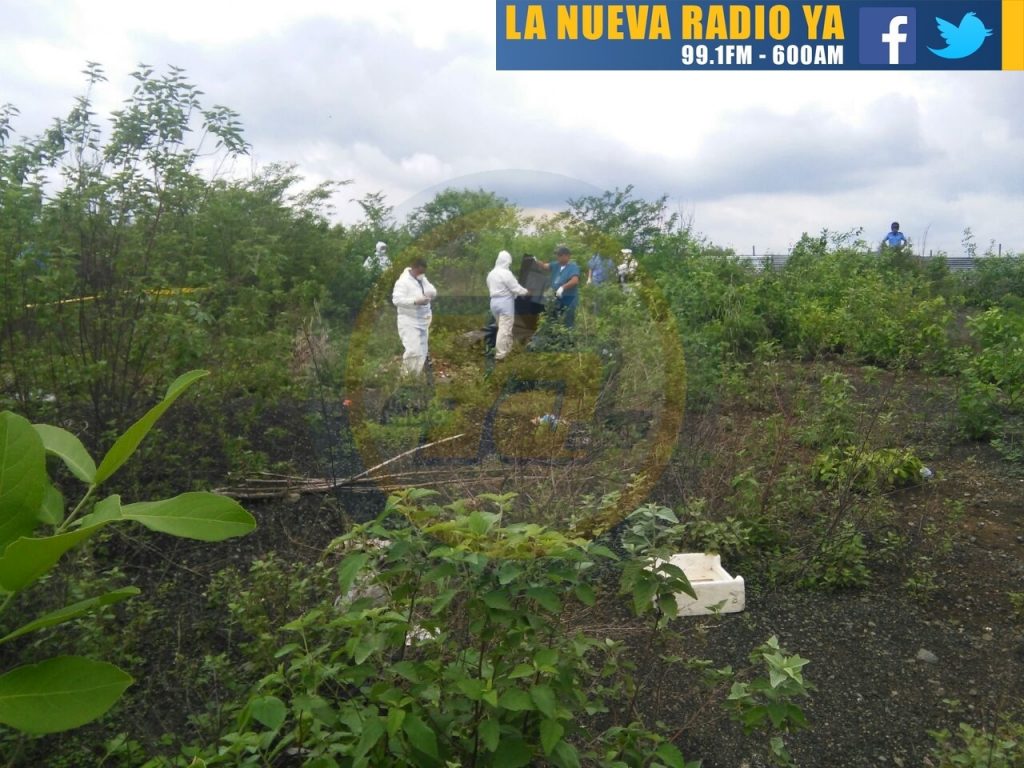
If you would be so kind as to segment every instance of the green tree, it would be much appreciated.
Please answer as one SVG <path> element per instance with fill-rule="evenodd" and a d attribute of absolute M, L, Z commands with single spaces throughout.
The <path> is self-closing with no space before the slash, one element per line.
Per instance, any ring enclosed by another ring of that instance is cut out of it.
<path fill-rule="evenodd" d="M 409 255 L 425 255 L 431 258 L 439 257 L 444 262 L 465 264 L 469 261 L 492 261 L 497 249 L 510 246 L 519 229 L 519 213 L 516 207 L 494 193 L 482 190 L 456 189 L 449 188 L 437 194 L 432 200 L 416 209 L 409 215 L 405 228 L 412 241 L 412 251 Z M 490 247 L 495 253 L 482 253 Z M 499 248 L 491 248 L 497 243 Z"/>
<path fill-rule="evenodd" d="M 430 201 L 415 209 L 409 214 L 406 226 L 412 238 L 420 238 L 433 231 L 476 213 L 486 211 L 499 214 L 511 206 L 508 201 L 492 192 L 481 189 L 476 190 L 447 188 L 434 196 Z"/>
<path fill-rule="evenodd" d="M 161 75 L 145 64 L 131 74 L 136 83 L 122 108 L 114 112 L 107 142 L 93 107 L 93 90 L 106 79 L 100 66 L 90 62 L 85 71 L 88 88 L 65 117 L 57 120 L 42 136 L 0 151 L 2 186 L 0 219 L 13 221 L 2 230 L 2 278 L 22 288 L 4 292 L 4 357 L 10 360 L 23 395 L 46 382 L 51 392 L 58 386 L 90 401 L 96 423 L 127 416 L 162 373 L 154 350 L 166 341 L 159 324 L 143 321 L 181 308 L 175 289 L 191 288 L 185 261 L 169 257 L 187 251 L 191 219 L 207 188 L 199 173 L 200 162 L 234 157 L 248 151 L 235 113 L 223 106 L 201 107 L 200 92 L 176 66 Z"/>
<path fill-rule="evenodd" d="M 616 188 L 601 195 L 585 196 L 568 201 L 569 209 L 562 217 L 568 229 L 586 241 L 593 240 L 597 232 L 605 238 L 612 238 L 621 245 L 642 252 L 650 250 L 659 235 L 671 233 L 679 228 L 679 215 L 667 211 L 667 194 L 651 202 L 633 196 L 633 185 L 628 185 L 623 189 Z"/>
<path fill-rule="evenodd" d="M 286 358 L 298 328 L 319 307 L 327 318 L 347 317 L 362 301 L 368 287 L 353 233 L 330 221 L 331 199 L 342 182 L 329 181 L 308 188 L 292 165 L 272 164 L 247 179 L 227 180 L 207 171 L 247 151 L 235 113 L 223 107 L 203 108 L 198 89 L 174 66 L 162 75 L 143 65 L 133 75 L 134 89 L 105 132 L 93 109 L 94 90 L 106 80 L 100 68 L 91 63 L 86 71 L 88 87 L 69 112 L 39 137 L 8 144 L 17 110 L 10 105 L 0 110 L 0 360 L 4 393 L 35 414 L 41 411 L 55 418 L 80 417 L 84 402 L 98 431 L 121 422 L 172 371 L 204 364 L 239 374 L 224 379 L 235 384 L 287 380 Z M 366 200 L 378 223 L 390 215 L 381 197 Z M 53 392 L 53 406 L 40 397 Z"/>

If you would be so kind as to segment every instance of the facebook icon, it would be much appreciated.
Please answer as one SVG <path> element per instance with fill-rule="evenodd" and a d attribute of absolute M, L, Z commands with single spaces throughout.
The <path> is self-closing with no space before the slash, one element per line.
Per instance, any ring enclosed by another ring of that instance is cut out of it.
<path fill-rule="evenodd" d="M 916 24 L 916 8 L 895 8 L 861 7 L 859 17 L 860 24 L 859 37 L 859 60 L 861 64 L 895 66 L 916 64 L 917 37 Z"/>

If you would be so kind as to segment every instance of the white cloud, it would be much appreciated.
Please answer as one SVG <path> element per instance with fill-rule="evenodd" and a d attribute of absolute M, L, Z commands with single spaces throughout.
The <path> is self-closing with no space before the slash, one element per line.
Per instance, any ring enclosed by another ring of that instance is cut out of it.
<path fill-rule="evenodd" d="M 383 189 L 394 204 L 448 179 L 487 170 L 522 169 L 551 172 L 609 188 L 633 183 L 646 196 L 668 195 L 694 213 L 696 228 L 742 251 L 786 248 L 805 230 L 867 228 L 871 240 L 897 217 L 912 236 L 930 224 L 929 244 L 955 251 L 963 226 L 1024 251 L 1024 123 L 1020 118 L 1024 84 L 1010 73 L 902 73 L 494 72 L 494 7 L 476 0 L 439 4 L 389 0 L 361 3 L 312 0 L 250 5 L 196 0 L 162 3 L 9 0 L 13 10 L 0 38 L 9 55 L 0 64 L 1 99 L 21 107 L 20 127 L 31 134 L 68 109 L 83 80 L 79 72 L 87 59 L 102 61 L 112 82 L 97 94 L 100 112 L 114 108 L 131 87 L 127 74 L 137 62 L 182 65 L 213 102 L 239 110 L 258 164 L 295 161 L 311 183 L 328 178 L 355 180 L 336 196 L 343 217 L 358 212 L 349 199 Z M 524 198 L 550 197 L 554 186 Z"/>

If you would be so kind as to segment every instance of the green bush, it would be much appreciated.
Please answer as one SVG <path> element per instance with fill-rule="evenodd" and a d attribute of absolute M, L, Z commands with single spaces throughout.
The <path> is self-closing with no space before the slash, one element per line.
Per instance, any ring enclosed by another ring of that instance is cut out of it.
<path fill-rule="evenodd" d="M 806 717 L 796 701 L 807 696 L 813 687 L 803 676 L 803 669 L 810 661 L 797 655 L 789 655 L 779 645 L 777 638 L 773 636 L 750 654 L 751 662 L 765 665 L 768 673 L 767 677 L 759 677 L 749 682 L 738 682 L 733 684 L 727 703 L 731 718 L 742 724 L 747 734 L 757 730 L 790 732 L 808 727 Z M 769 750 L 778 765 L 795 766 L 781 735 L 772 735 L 769 740 Z"/>
<path fill-rule="evenodd" d="M 957 398 L 957 424 L 965 436 L 973 440 L 986 440 L 997 434 L 1002 423 L 1002 418 L 999 406 L 1000 394 L 998 386 L 990 382 L 983 382 L 977 379 L 972 370 L 966 369 L 963 374 Z"/>
<path fill-rule="evenodd" d="M 955 735 L 945 729 L 929 733 L 938 745 L 932 751 L 935 768 L 1013 768 L 1024 763 L 1024 725 L 1006 717 L 999 725 L 990 731 L 976 728 L 966 723 L 961 722 Z"/>
<path fill-rule="evenodd" d="M 973 269 L 958 274 L 963 293 L 970 306 L 987 307 L 1002 305 L 1009 297 L 1024 298 L 1024 260 L 1019 256 L 1009 255 L 1004 257 L 990 256 L 976 260 Z"/>
<path fill-rule="evenodd" d="M 863 449 L 853 446 L 842 447 L 834 446 L 819 454 L 812 465 L 812 474 L 817 481 L 834 488 L 841 489 L 851 488 L 862 491 L 887 490 L 920 482 L 922 478 L 923 462 L 909 449 L 897 449 L 893 448 L 872 450 Z"/>
<path fill-rule="evenodd" d="M 533 525 L 501 525 L 511 497 L 481 495 L 496 511 L 469 510 L 464 501 L 438 508 L 423 490 L 392 497 L 379 520 L 355 529 L 331 545 L 343 557 L 334 569 L 338 598 L 315 606 L 273 631 L 263 622 L 249 625 L 263 648 L 269 631 L 283 640 L 229 731 L 216 745 L 183 751 L 212 765 L 264 764 L 299 755 L 305 765 L 527 765 L 543 760 L 557 766 L 600 765 L 688 765 L 674 746 L 638 723 L 618 717 L 614 705 L 634 684 L 622 644 L 565 628 L 562 618 L 569 607 L 593 605 L 599 589 L 598 567 L 611 553 Z M 597 714 L 615 724 L 594 733 L 588 725 Z M 241 618 L 248 610 L 239 602 Z"/>
<path fill-rule="evenodd" d="M 686 505 L 682 513 L 683 524 L 682 528 L 683 538 L 688 547 L 692 547 L 705 552 L 717 553 L 727 557 L 739 557 L 748 553 L 752 545 L 753 532 L 751 524 L 734 516 L 727 516 L 722 520 L 712 520 L 707 517 L 704 499 Z"/>
<path fill-rule="evenodd" d="M 822 376 L 819 395 L 799 433 L 799 438 L 802 443 L 813 447 L 838 446 L 850 445 L 856 438 L 857 419 L 859 410 L 854 400 L 856 389 L 848 376 L 840 372 L 836 371 Z"/>
<path fill-rule="evenodd" d="M 835 530 L 826 535 L 806 564 L 803 575 L 798 581 L 801 586 L 827 590 L 836 590 L 865 587 L 870 583 L 871 577 L 868 561 L 868 552 L 862 536 L 849 522 L 844 522 Z"/>
<path fill-rule="evenodd" d="M 117 494 L 92 503 L 95 493 L 132 455 L 157 420 L 184 391 L 207 372 L 193 371 L 178 378 L 169 386 L 165 398 L 118 438 L 98 466 L 76 437 L 59 427 L 32 423 L 10 412 L 0 412 L 0 478 L 10 478 L 11 482 L 0 482 L 0 616 L 60 561 L 63 556 L 111 524 L 131 520 L 158 532 L 206 541 L 218 541 L 247 533 L 255 527 L 255 520 L 233 500 L 210 493 L 192 492 L 164 500 L 123 504 Z M 132 678 L 114 665 L 75 656 L 60 656 L 10 669 L 0 676 L 0 723 L 26 733 L 53 733 L 78 727 L 103 715 L 132 683 Z M 94 612 L 139 593 L 133 586 L 83 599 L 36 617 L 21 626 L 4 626 L 0 645 Z M 57 457 L 87 490 L 72 511 L 66 514 L 63 495 L 51 481 L 46 470 L 46 454 Z M 33 535 L 40 526 L 48 529 L 45 535 Z"/>
<path fill-rule="evenodd" d="M 998 389 L 1002 404 L 1012 411 L 1024 403 L 1024 315 L 1024 311 L 1004 310 L 993 308 L 970 320 L 968 324 L 980 348 L 978 353 L 971 361 L 970 368 L 978 380 L 995 385 Z"/>
<path fill-rule="evenodd" d="M 1024 404 L 1024 310 L 1005 310 L 994 307 L 967 321 L 978 350 L 974 355 L 961 354 L 961 384 L 957 402 L 960 428 L 970 439 L 986 439 L 997 435 L 1005 413 L 1020 413 Z"/>

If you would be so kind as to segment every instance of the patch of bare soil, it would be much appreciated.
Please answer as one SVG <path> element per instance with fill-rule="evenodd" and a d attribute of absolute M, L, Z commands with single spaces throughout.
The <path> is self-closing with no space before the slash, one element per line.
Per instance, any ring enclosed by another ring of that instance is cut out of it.
<path fill-rule="evenodd" d="M 910 383 L 906 396 L 921 416 L 902 430 L 936 474 L 933 481 L 895 495 L 899 516 L 890 526 L 912 544 L 908 561 L 876 569 L 867 589 L 835 593 L 771 588 L 749 573 L 744 613 L 673 620 L 681 633 L 677 648 L 661 648 L 652 643 L 643 620 L 630 617 L 623 598 L 610 600 L 579 619 L 629 643 L 643 687 L 632 703 L 666 728 L 688 759 L 702 759 L 705 768 L 763 767 L 766 736 L 745 736 L 723 713 L 718 702 L 728 693 L 719 689 L 710 703 L 694 672 L 663 662 L 664 652 L 708 659 L 717 667 L 747 668 L 749 652 L 774 634 L 788 651 L 810 659 L 804 674 L 817 688 L 803 705 L 811 727 L 787 738 L 793 756 L 803 768 L 925 766 L 933 743 L 927 731 L 964 722 L 990 727 L 1000 713 L 1018 711 L 1024 696 L 1024 627 L 1007 594 L 1024 591 L 1024 479 L 988 446 L 950 442 L 945 426 L 948 401 L 923 380 Z M 211 653 L 232 643 L 194 597 L 213 573 L 232 564 L 239 568 L 269 552 L 290 560 L 316 560 L 325 545 L 353 520 L 365 519 L 381 509 L 385 497 L 378 492 L 272 500 L 248 505 L 261 524 L 254 536 L 209 547 L 148 536 L 112 541 L 110 554 L 142 588 L 178 619 L 150 645 L 147 668 L 133 670 L 140 682 L 124 701 L 123 710 L 144 732 L 135 736 L 150 743 L 166 732 L 187 733 L 185 718 L 209 703 L 184 700 L 176 690 L 175 659 L 183 662 L 195 647 Z M 361 466 L 340 411 L 308 424 L 308 408 L 294 407 L 263 415 L 252 425 L 251 442 L 273 461 L 287 461 L 313 476 L 345 476 Z M 684 424 L 681 461 L 664 477 L 655 494 L 676 501 L 708 486 L 707 477 L 721 471 L 704 451 L 726 434 L 719 418 L 728 416 L 738 433 L 749 415 L 716 411 Z M 952 548 L 933 560 L 932 585 L 926 590 L 908 591 L 903 582 L 915 573 L 914 548 L 933 553 L 931 538 L 948 535 Z M 211 486 L 221 481 L 214 465 L 205 481 Z M 936 513 L 958 501 L 955 517 Z M 743 436 L 725 435 L 731 444 Z"/>
<path fill-rule="evenodd" d="M 786 738 L 799 766 L 851 768 L 886 766 L 927 766 L 934 742 L 927 732 L 966 721 L 977 727 L 992 728 L 1001 714 L 1019 714 L 1024 700 L 1024 623 L 1009 594 L 1024 592 L 1024 475 L 988 445 L 958 442 L 949 429 L 949 395 L 921 376 L 900 383 L 900 402 L 909 403 L 907 423 L 895 425 L 894 434 L 916 448 L 935 474 L 932 481 L 893 494 L 898 517 L 888 527 L 909 542 L 905 561 L 874 569 L 871 584 L 864 589 L 837 593 L 770 588 L 747 576 L 746 610 L 740 614 L 673 620 L 685 632 L 682 651 L 720 666 L 749 667 L 748 652 L 774 634 L 788 651 L 812 660 L 803 672 L 816 688 L 804 706 L 811 727 Z M 659 690 L 648 714 L 679 730 L 676 743 L 690 759 L 702 758 L 704 768 L 731 768 L 767 765 L 762 747 L 767 737 L 747 736 L 705 700 L 692 672 L 661 663 L 660 650 L 630 639 L 640 670 L 652 670 L 647 682 Z M 908 589 L 905 582 L 916 577 L 925 588 Z M 926 568 L 916 558 L 927 552 Z M 942 537 L 949 547 L 937 546 Z"/>

